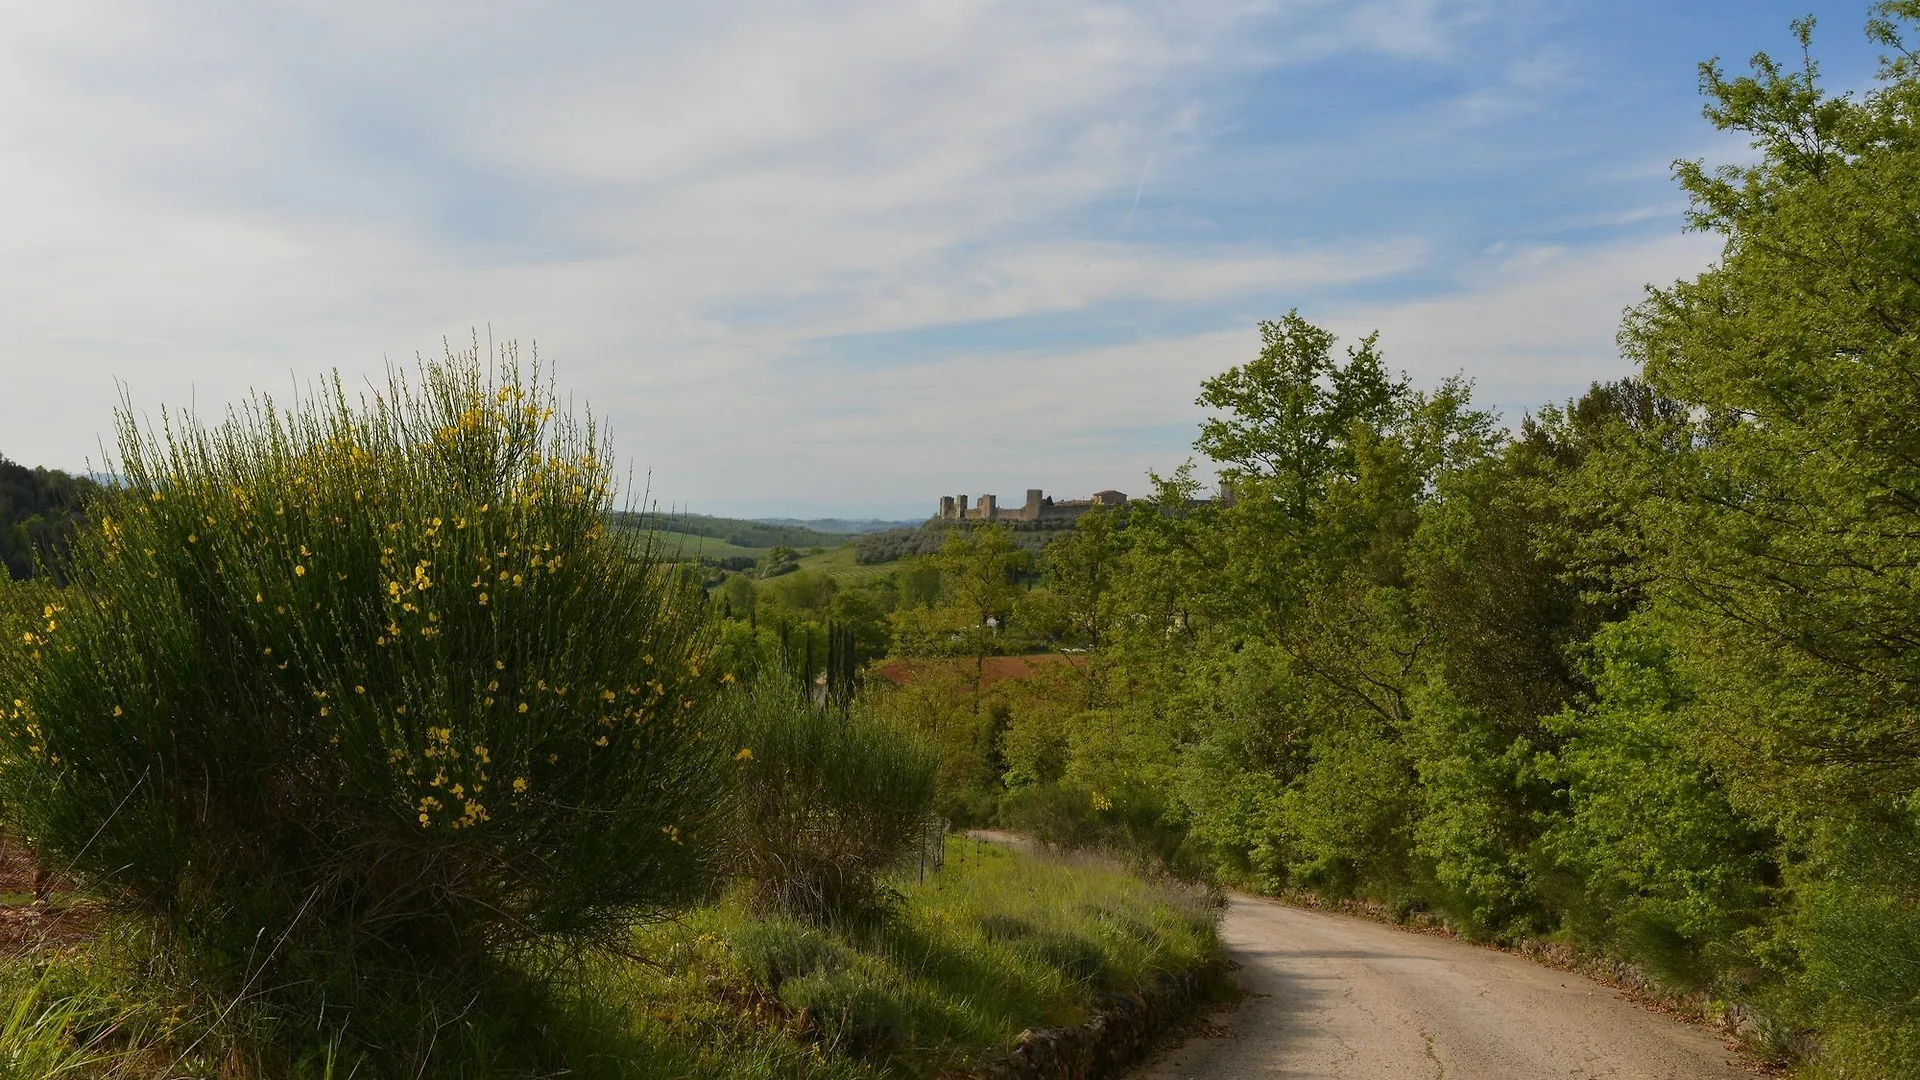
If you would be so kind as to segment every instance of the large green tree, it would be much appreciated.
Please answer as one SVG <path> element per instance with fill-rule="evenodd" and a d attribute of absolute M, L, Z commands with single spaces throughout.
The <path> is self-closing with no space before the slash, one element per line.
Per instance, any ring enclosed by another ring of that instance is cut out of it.
<path fill-rule="evenodd" d="M 1753 140 L 1759 161 L 1715 170 L 1689 162 L 1678 173 L 1693 201 L 1692 224 L 1725 239 L 1724 253 L 1714 270 L 1655 292 L 1630 317 L 1621 338 L 1656 391 L 1682 404 L 1692 418 L 1687 452 L 1661 457 L 1655 496 L 1643 505 L 1653 574 L 1663 597 L 1693 613 L 1714 723 L 1754 784 L 1806 786 L 1809 798 L 1890 796 L 1920 787 L 1920 504 L 1920 191 L 1920 70 L 1890 23 L 1878 22 L 1874 33 L 1895 52 L 1875 89 L 1856 99 L 1823 94 L 1811 58 L 1791 70 L 1762 55 L 1750 76 L 1729 79 L 1712 63 L 1702 68 L 1710 119 Z M 1881 7 L 1885 16 L 1920 16 L 1920 4 L 1907 0 Z M 1803 48 L 1813 27 L 1797 25 Z"/>

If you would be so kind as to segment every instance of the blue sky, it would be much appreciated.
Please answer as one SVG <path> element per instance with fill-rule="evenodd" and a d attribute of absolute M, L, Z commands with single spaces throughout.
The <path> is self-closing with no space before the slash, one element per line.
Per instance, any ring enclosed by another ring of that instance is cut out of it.
<path fill-rule="evenodd" d="M 1683 234 L 1672 159 L 1741 160 L 1749 151 L 1700 119 L 1695 63 L 1716 54 L 1737 70 L 1756 49 L 1792 52 L 1788 21 L 1811 11 L 1829 86 L 1866 87 L 1874 70 L 1864 3 L 1515 0 L 1191 0 L 1181 3 L 515 3 L 219 2 L 23 4 L 6 0 L 8 33 L 0 43 L 0 453 L 33 465 L 98 466 L 121 382 L 138 407 L 189 406 L 210 419 L 253 386 L 284 396 L 333 369 L 358 383 L 475 329 L 537 345 L 575 400 L 590 403 L 657 499 L 713 513 L 919 516 L 943 493 L 1132 490 L 1189 455 L 1199 380 L 1252 355 L 1256 322 L 1294 309 L 1351 337 L 1378 328 L 1387 357 L 1425 383 L 1462 371 L 1509 417 L 1625 371 L 1611 343 L 1620 312 L 1646 285 L 1699 272 L 1716 254 L 1709 238 Z"/>

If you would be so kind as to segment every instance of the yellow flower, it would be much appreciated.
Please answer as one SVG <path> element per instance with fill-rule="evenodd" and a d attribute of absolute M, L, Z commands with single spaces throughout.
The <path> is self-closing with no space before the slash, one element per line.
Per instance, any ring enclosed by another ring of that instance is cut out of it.
<path fill-rule="evenodd" d="M 356 685 L 354 689 L 356 693 L 364 695 L 366 691 L 364 685 Z"/>
<path fill-rule="evenodd" d="M 478 599 L 479 604 L 483 606 L 487 605 L 489 601 L 489 595 L 485 592 L 480 592 Z"/>
<path fill-rule="evenodd" d="M 518 713 L 524 714 L 528 712 L 528 707 L 527 703 L 523 702 L 519 704 L 517 709 Z"/>
<path fill-rule="evenodd" d="M 123 710 L 121 706 L 115 705 L 112 711 L 113 716 L 118 717 L 123 716 Z"/>
<path fill-rule="evenodd" d="M 307 571 L 304 565 L 295 565 L 294 572 L 297 577 L 305 575 Z"/>
<path fill-rule="evenodd" d="M 603 691 L 601 696 L 603 701 L 612 702 L 616 700 L 616 694 L 611 689 Z"/>
<path fill-rule="evenodd" d="M 607 745 L 609 741 L 607 736 L 603 735 L 596 740 L 595 745 L 603 747 Z"/>
<path fill-rule="evenodd" d="M 753 755 L 750 748 L 743 747 L 734 756 L 734 760 L 739 761 L 748 761 L 753 760 Z"/>
<path fill-rule="evenodd" d="M 512 785 L 513 789 L 516 793 L 524 793 L 528 786 L 527 781 L 523 778 L 516 777 L 513 781 Z"/>

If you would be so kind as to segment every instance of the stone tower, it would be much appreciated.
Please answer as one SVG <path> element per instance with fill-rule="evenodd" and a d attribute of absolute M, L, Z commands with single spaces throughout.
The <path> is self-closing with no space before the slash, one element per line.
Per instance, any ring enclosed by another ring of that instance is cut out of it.
<path fill-rule="evenodd" d="M 953 496 L 949 495 L 939 498 L 939 520 L 952 520 L 955 515 L 955 500 Z"/>
<path fill-rule="evenodd" d="M 978 514 L 980 519 L 988 521 L 996 520 L 998 516 L 997 496 L 993 494 L 983 494 L 979 499 Z"/>

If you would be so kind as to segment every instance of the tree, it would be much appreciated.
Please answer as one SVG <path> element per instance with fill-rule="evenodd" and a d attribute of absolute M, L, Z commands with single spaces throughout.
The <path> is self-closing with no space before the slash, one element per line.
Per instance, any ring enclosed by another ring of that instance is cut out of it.
<path fill-rule="evenodd" d="M 793 548 L 782 545 L 773 546 L 762 558 L 757 573 L 760 578 L 767 579 L 775 578 L 798 569 L 798 554 Z"/>
<path fill-rule="evenodd" d="M 60 559 L 75 527 L 80 524 L 82 503 L 98 490 L 93 480 L 43 468 L 29 469 L 0 456 L 0 562 L 15 580 L 32 577 L 43 560 Z"/>
<path fill-rule="evenodd" d="M 1278 322 L 1261 322 L 1262 351 L 1258 358 L 1205 381 L 1197 403 L 1221 413 L 1205 420 L 1195 449 L 1223 465 L 1229 481 L 1270 480 L 1288 512 L 1300 515 L 1330 479 L 1351 473 L 1350 439 L 1355 425 L 1380 431 L 1403 413 L 1411 390 L 1404 376 L 1394 376 L 1384 366 L 1376 349 L 1377 335 L 1371 335 L 1349 350 L 1344 365 L 1333 358 L 1334 335 L 1303 320 L 1295 309 Z"/>
<path fill-rule="evenodd" d="M 1688 446 L 1656 460 L 1658 488 L 1642 508 L 1652 580 L 1662 598 L 1689 611 L 1712 720 L 1758 797 L 1771 801 L 1783 782 L 1802 788 L 1807 799 L 1871 800 L 1876 793 L 1920 788 L 1920 566 L 1920 334 L 1920 87 L 1920 67 L 1905 51 L 1883 67 L 1880 85 L 1860 100 L 1825 95 L 1810 57 L 1794 72 L 1761 54 L 1752 75 L 1730 80 L 1712 62 L 1701 67 L 1708 116 L 1719 128 L 1748 134 L 1762 157 L 1756 164 L 1710 170 L 1698 162 L 1679 165 L 1679 178 L 1693 200 L 1692 226 L 1725 238 L 1721 263 L 1695 279 L 1652 292 L 1625 324 L 1621 339 L 1654 389 L 1689 410 Z M 1882 15 L 1915 18 L 1920 2 L 1883 4 Z M 1874 26 L 1883 45 L 1904 50 L 1893 24 Z M 1795 27 L 1804 52 L 1813 26 L 1805 20 Z"/>

